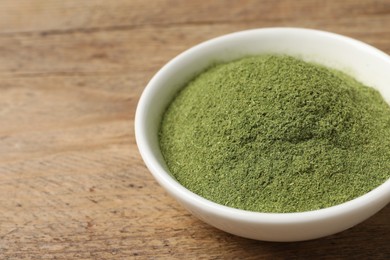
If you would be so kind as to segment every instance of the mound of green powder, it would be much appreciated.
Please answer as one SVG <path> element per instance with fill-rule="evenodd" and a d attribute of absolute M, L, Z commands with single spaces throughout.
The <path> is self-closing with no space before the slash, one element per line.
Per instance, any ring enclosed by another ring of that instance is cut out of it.
<path fill-rule="evenodd" d="M 315 210 L 339 204 L 363 195 L 386 181 L 390 176 L 390 108 L 377 91 L 365 86 L 341 72 L 287 56 L 263 55 L 250 57 L 212 67 L 196 77 L 179 92 L 167 109 L 163 117 L 159 134 L 161 150 L 171 174 L 184 186 L 200 196 L 223 205 L 246 210 L 262 212 L 297 212 Z"/>

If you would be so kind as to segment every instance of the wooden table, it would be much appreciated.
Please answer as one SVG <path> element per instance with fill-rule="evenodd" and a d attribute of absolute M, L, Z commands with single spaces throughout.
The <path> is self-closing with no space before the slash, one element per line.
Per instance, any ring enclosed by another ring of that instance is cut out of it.
<path fill-rule="evenodd" d="M 179 53 L 196 44 L 216 36 L 244 29 L 277 26 L 289 26 L 315 28 L 348 35 L 373 45 L 390 54 L 390 1 L 352 0 L 338 1 L 259 1 L 249 0 L 243 1 L 117 0 L 113 1 L 95 0 L 84 1 L 76 0 L 2 0 L 0 6 L 0 259 L 104 259 L 153 258 L 230 259 L 235 258 L 256 259 L 263 258 L 278 259 L 322 257 L 331 259 L 348 257 L 390 259 L 390 205 L 364 223 L 342 233 L 313 241 L 294 243 L 275 243 L 254 241 L 227 234 L 199 221 L 180 206 L 154 181 L 140 157 L 134 140 L 134 114 L 138 99 L 147 82 L 160 67 Z"/>

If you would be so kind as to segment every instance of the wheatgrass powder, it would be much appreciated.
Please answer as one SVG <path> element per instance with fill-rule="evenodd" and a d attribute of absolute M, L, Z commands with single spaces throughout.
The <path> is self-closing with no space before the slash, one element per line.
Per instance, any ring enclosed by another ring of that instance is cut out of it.
<path fill-rule="evenodd" d="M 360 83 L 344 73 L 288 56 L 262 55 L 249 57 L 211 67 L 196 77 L 179 92 L 167 109 L 163 117 L 159 134 L 161 150 L 171 174 L 184 186 L 198 195 L 220 204 L 246 210 L 262 212 L 297 212 L 315 210 L 342 203 L 367 193 L 390 178 L 390 108 L 377 91 Z"/>

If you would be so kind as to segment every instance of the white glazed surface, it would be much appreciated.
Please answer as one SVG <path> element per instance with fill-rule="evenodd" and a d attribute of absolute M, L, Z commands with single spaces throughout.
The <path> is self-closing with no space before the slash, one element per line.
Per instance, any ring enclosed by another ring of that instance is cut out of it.
<path fill-rule="evenodd" d="M 390 57 L 384 53 L 368 45 L 350 38 L 331 33 L 307 29 L 291 28 L 265 28 L 234 33 L 207 41 L 192 48 L 181 54 L 169 62 L 154 76 L 145 89 L 138 104 L 135 121 L 136 140 L 143 160 L 155 178 L 168 192 L 172 196 L 194 215 L 205 222 L 227 232 L 240 236 L 254 239 L 272 241 L 296 241 L 313 239 L 336 233 L 349 228 L 363 221 L 377 212 L 390 202 L 390 180 L 365 195 L 348 202 L 336 206 L 314 211 L 297 213 L 264 213 L 252 212 L 231 208 L 214 203 L 199 196 L 186 189 L 170 176 L 160 151 L 157 134 L 162 114 L 177 91 L 196 74 L 208 67 L 211 63 L 233 60 L 244 56 L 265 53 L 287 54 L 342 70 L 366 84 L 378 89 L 385 99 L 390 103 Z"/>

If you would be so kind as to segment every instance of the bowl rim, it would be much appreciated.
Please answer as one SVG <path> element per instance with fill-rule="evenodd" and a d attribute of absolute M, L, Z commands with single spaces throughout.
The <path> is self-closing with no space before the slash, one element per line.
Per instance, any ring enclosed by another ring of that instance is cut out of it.
<path fill-rule="evenodd" d="M 325 208 L 311 211 L 284 213 L 279 213 L 257 212 L 234 208 L 219 204 L 202 197 L 194 193 L 183 186 L 170 175 L 158 161 L 152 149 L 148 144 L 148 139 L 144 133 L 146 132 L 146 125 L 147 109 L 156 90 L 160 87 L 159 82 L 161 78 L 179 62 L 186 59 L 191 55 L 201 49 L 206 48 L 210 45 L 218 44 L 224 41 L 244 35 L 268 33 L 281 33 L 291 32 L 304 34 L 308 33 L 320 37 L 327 37 L 337 41 L 341 41 L 359 48 L 378 58 L 385 60 L 390 65 L 390 57 L 385 53 L 370 45 L 349 37 L 330 32 L 312 29 L 289 27 L 267 27 L 269 28 L 251 29 L 227 34 L 205 41 L 190 48 L 176 56 L 167 63 L 154 75 L 145 88 L 140 98 L 136 109 L 134 126 L 136 142 L 141 155 L 147 167 L 158 182 L 168 193 L 172 193 L 181 200 L 194 206 L 199 207 L 203 210 L 209 213 L 227 218 L 254 223 L 285 224 L 297 223 L 317 221 L 322 219 L 334 217 L 348 213 L 363 207 L 369 206 L 370 203 L 381 200 L 386 200 L 385 205 L 390 202 L 390 178 L 379 186 L 364 195 L 340 204 Z"/>

